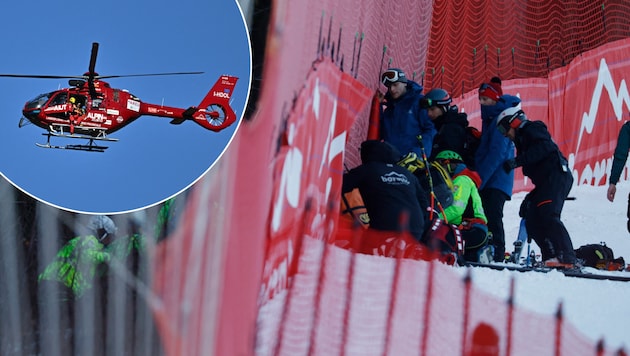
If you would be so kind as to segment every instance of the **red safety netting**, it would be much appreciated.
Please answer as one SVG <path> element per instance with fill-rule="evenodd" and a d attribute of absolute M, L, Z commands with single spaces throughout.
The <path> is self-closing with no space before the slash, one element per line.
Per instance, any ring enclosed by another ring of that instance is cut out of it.
<path fill-rule="evenodd" d="M 546 77 L 552 70 L 566 65 L 579 54 L 617 40 L 630 36 L 630 24 L 627 17 L 630 12 L 630 3 L 624 0 L 594 1 L 590 0 L 482 1 L 458 1 L 434 1 L 433 14 L 424 81 L 426 87 L 441 87 L 458 96 L 473 89 L 493 75 L 497 75 L 504 79 Z"/>
<path fill-rule="evenodd" d="M 367 136 L 372 99 L 382 87 L 378 77 L 385 67 L 398 66 L 427 87 L 438 83 L 457 94 L 463 107 L 479 111 L 474 87 L 497 72 L 506 80 L 503 91 L 522 95 L 529 116 L 547 122 L 564 152 L 571 155 L 580 180 L 601 184 L 607 173 L 601 168 L 622 119 L 610 108 L 621 107 L 624 99 L 618 94 L 613 104 L 596 112 L 610 119 L 597 128 L 607 133 L 596 138 L 577 118 L 586 111 L 587 97 L 612 98 L 593 88 L 621 89 L 620 74 L 627 66 L 627 40 L 606 47 L 602 44 L 627 36 L 628 5 L 623 1 L 604 3 L 602 18 L 588 1 L 562 2 L 494 1 L 491 6 L 479 1 L 442 2 L 424 1 L 368 2 L 360 0 L 289 1 L 277 0 L 273 4 L 258 111 L 239 128 L 235 139 L 211 175 L 196 185 L 186 214 L 192 221 L 158 249 L 158 269 L 153 287 L 156 294 L 155 309 L 168 354 L 211 350 L 216 354 L 350 354 L 371 344 L 375 354 L 406 354 L 419 349 L 429 354 L 460 354 L 472 341 L 475 329 L 484 321 L 497 331 L 501 350 L 508 350 L 509 331 L 541 340 L 533 345 L 523 342 L 528 338 L 512 339 L 509 350 L 521 349 L 530 354 L 552 354 L 558 346 L 565 355 L 596 348 L 592 341 L 564 322 L 559 334 L 553 317 L 512 309 L 470 285 L 444 282 L 458 280 L 452 266 L 353 253 L 327 242 L 336 239 L 341 171 L 359 164 L 358 145 Z M 600 52 L 588 58 L 588 63 L 554 70 L 584 51 L 570 53 L 570 35 L 582 39 L 582 48 L 599 48 Z M 596 86 L 600 66 L 595 57 L 611 54 L 614 62 L 607 66 L 611 74 L 606 86 Z M 498 19 L 520 25 L 512 38 Z M 469 314 L 460 302 L 464 294 L 479 313 Z M 569 30 L 551 15 L 583 27 Z M 564 99 L 573 94 L 581 98 L 578 106 Z M 564 32 L 563 47 L 548 39 L 561 37 Z M 486 301 L 502 310 L 485 310 Z M 455 311 L 445 316 L 443 302 Z M 586 87 L 574 85 L 584 75 Z M 445 43 L 461 46 L 458 50 L 443 47 Z M 499 318 L 483 318 L 488 313 L 498 313 Z M 499 60 L 490 56 L 501 47 Z M 526 181 L 516 183 L 519 190 L 526 188 Z M 508 66 L 514 46 L 514 66 Z M 178 293 L 169 287 L 187 287 Z M 203 283 L 185 282 L 192 277 Z M 563 117 L 574 120 L 564 124 Z"/>

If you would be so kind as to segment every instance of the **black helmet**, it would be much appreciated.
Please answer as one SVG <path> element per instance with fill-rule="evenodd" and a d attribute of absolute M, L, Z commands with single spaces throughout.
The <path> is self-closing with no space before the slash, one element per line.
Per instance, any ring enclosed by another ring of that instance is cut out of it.
<path fill-rule="evenodd" d="M 421 108 L 426 109 L 436 106 L 443 106 L 445 110 L 451 105 L 452 99 L 447 91 L 440 88 L 436 88 L 431 90 L 420 100 L 420 104 Z"/>

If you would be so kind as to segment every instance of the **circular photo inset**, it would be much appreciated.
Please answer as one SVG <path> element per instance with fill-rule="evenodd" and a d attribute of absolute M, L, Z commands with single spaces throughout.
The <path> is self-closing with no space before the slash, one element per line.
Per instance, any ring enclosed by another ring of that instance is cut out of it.
<path fill-rule="evenodd" d="M 3 5 L 6 9 L 0 17 L 0 31 L 12 35 L 0 38 L 4 55 L 0 57 L 0 118 L 0 174 L 17 188 L 39 200 L 56 207 L 82 213 L 108 214 L 132 211 L 157 204 L 187 189 L 215 164 L 232 140 L 244 113 L 251 83 L 251 49 L 247 27 L 240 7 L 236 1 L 184 1 L 156 4 L 144 2 L 87 2 L 75 7 L 52 6 L 34 11 L 27 3 L 15 2 Z M 29 13 L 30 23 L 26 27 L 22 18 L 8 14 Z"/>

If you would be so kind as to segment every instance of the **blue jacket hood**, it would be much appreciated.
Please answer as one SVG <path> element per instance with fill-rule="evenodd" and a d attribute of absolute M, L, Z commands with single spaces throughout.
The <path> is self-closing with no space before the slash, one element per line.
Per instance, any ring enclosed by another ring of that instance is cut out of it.
<path fill-rule="evenodd" d="M 481 141 L 475 155 L 476 169 L 482 179 L 480 190 L 491 188 L 500 190 L 509 196 L 512 195 L 514 180 L 514 170 L 507 173 L 503 170 L 502 165 L 504 161 L 514 158 L 515 154 L 515 148 L 513 143 L 499 132 L 496 126 L 496 118 L 502 111 L 509 107 L 518 106 L 521 102 L 520 98 L 506 94 L 501 96 L 495 105 L 481 105 L 482 127 Z"/>

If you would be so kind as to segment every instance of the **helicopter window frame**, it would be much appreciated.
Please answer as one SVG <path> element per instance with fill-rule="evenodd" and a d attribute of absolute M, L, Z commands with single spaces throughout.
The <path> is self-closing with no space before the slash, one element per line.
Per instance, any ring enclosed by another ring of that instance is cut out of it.
<path fill-rule="evenodd" d="M 28 101 L 25 107 L 25 109 L 29 110 L 32 109 L 40 109 L 45 106 L 46 103 L 48 102 L 55 92 L 50 92 L 46 93 L 43 93 Z"/>
<path fill-rule="evenodd" d="M 63 105 L 68 103 L 69 97 L 69 93 L 65 91 L 58 91 L 57 94 L 52 97 L 48 106 Z"/>

